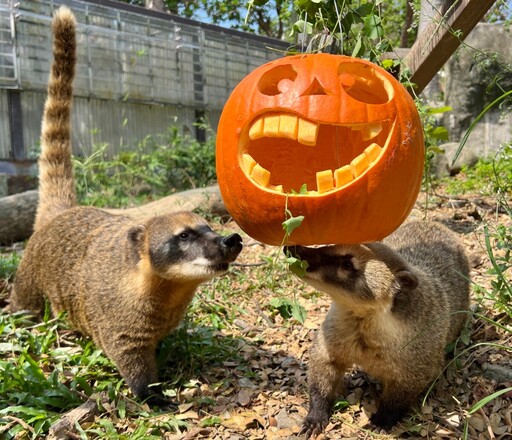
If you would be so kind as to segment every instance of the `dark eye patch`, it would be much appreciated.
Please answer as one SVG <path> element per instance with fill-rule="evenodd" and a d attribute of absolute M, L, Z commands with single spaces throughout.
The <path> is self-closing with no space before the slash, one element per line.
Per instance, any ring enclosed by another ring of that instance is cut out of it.
<path fill-rule="evenodd" d="M 353 256 L 349 254 L 345 255 L 339 256 L 337 258 L 337 266 L 342 269 L 349 272 L 353 272 L 356 270 L 353 263 Z"/>

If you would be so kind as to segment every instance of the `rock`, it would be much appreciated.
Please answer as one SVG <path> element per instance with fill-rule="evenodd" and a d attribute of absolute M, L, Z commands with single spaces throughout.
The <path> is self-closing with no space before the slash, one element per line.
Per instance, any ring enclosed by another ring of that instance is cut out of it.
<path fill-rule="evenodd" d="M 450 141 L 459 142 L 467 130 L 483 109 L 506 91 L 512 89 L 512 77 L 503 66 L 508 64 L 508 60 L 512 59 L 512 35 L 507 32 L 502 24 L 479 23 L 467 37 L 464 44 L 446 64 L 445 105 L 452 107 L 454 111 L 443 114 L 442 123 L 449 131 Z M 497 151 L 500 145 L 510 140 L 510 134 L 512 127 L 512 113 L 504 116 L 499 106 L 493 106 L 475 126 L 464 149 L 477 157 L 486 157 Z"/>

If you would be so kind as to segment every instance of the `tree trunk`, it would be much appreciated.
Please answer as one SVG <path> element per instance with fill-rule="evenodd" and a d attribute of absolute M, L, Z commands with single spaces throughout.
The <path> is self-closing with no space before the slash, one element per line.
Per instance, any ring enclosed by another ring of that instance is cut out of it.
<path fill-rule="evenodd" d="M 38 193 L 35 189 L 21 193 L 0 198 L 0 244 L 5 244 L 9 245 L 15 242 L 24 240 L 32 234 L 36 211 L 38 198 Z"/>
<path fill-rule="evenodd" d="M 154 216 L 185 210 L 197 210 L 219 216 L 225 221 L 229 217 L 222 200 L 218 185 L 194 189 L 174 194 L 138 207 L 115 209 L 105 209 L 105 211 L 115 214 L 121 214 L 129 216 L 137 221 L 141 221 Z M 27 239 L 32 234 L 38 199 L 38 193 L 36 189 L 18 194 L 0 198 L 0 244 L 7 245 Z"/>

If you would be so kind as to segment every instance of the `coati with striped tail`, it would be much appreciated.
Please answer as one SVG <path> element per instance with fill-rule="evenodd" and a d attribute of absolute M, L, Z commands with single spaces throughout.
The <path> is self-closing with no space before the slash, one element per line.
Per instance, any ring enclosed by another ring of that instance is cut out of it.
<path fill-rule="evenodd" d="M 77 207 L 71 152 L 70 122 L 72 99 L 72 89 L 76 60 L 76 19 L 68 8 L 60 7 L 54 16 L 52 26 L 54 38 L 53 49 L 54 57 L 51 69 L 42 127 L 42 150 L 39 162 L 40 175 L 39 201 L 33 234 L 28 243 L 16 274 L 9 306 L 9 311 L 27 311 L 40 316 L 45 306 L 44 296 L 49 299 L 53 313 L 67 312 L 68 319 L 77 330 L 93 339 L 115 363 L 127 384 L 136 396 L 158 406 L 169 403 L 158 388 L 149 387 L 157 381 L 156 349 L 158 342 L 179 324 L 199 284 L 225 272 L 242 250 L 242 240 L 238 233 L 223 237 L 214 232 L 203 218 L 191 212 L 181 212 L 155 217 L 138 224 L 128 217 L 115 215 L 90 207 Z"/>
<path fill-rule="evenodd" d="M 412 221 L 405 224 L 383 241 L 364 245 L 339 245 L 311 248 L 298 246 L 285 248 L 286 252 L 309 263 L 303 280 L 318 290 L 328 293 L 332 300 L 330 309 L 310 350 L 309 371 L 310 408 L 303 425 L 303 433 L 315 436 L 322 432 L 328 422 L 332 405 L 335 400 L 345 372 L 354 364 L 382 383 L 382 391 L 377 410 L 370 420 L 375 427 L 389 429 L 403 417 L 420 394 L 443 370 L 446 345 L 455 341 L 463 328 L 469 305 L 469 262 L 456 234 L 437 222 Z"/>

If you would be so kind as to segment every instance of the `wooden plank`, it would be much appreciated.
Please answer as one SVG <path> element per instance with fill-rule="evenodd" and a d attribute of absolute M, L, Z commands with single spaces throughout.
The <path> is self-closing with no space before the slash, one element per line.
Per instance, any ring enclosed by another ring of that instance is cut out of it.
<path fill-rule="evenodd" d="M 404 59 L 404 63 L 412 75 L 409 81 L 416 85 L 411 92 L 416 94 L 420 93 L 433 78 L 462 42 L 490 8 L 496 0 L 461 0 L 456 8 L 448 18 L 442 17 L 429 24 L 417 39 Z"/>

